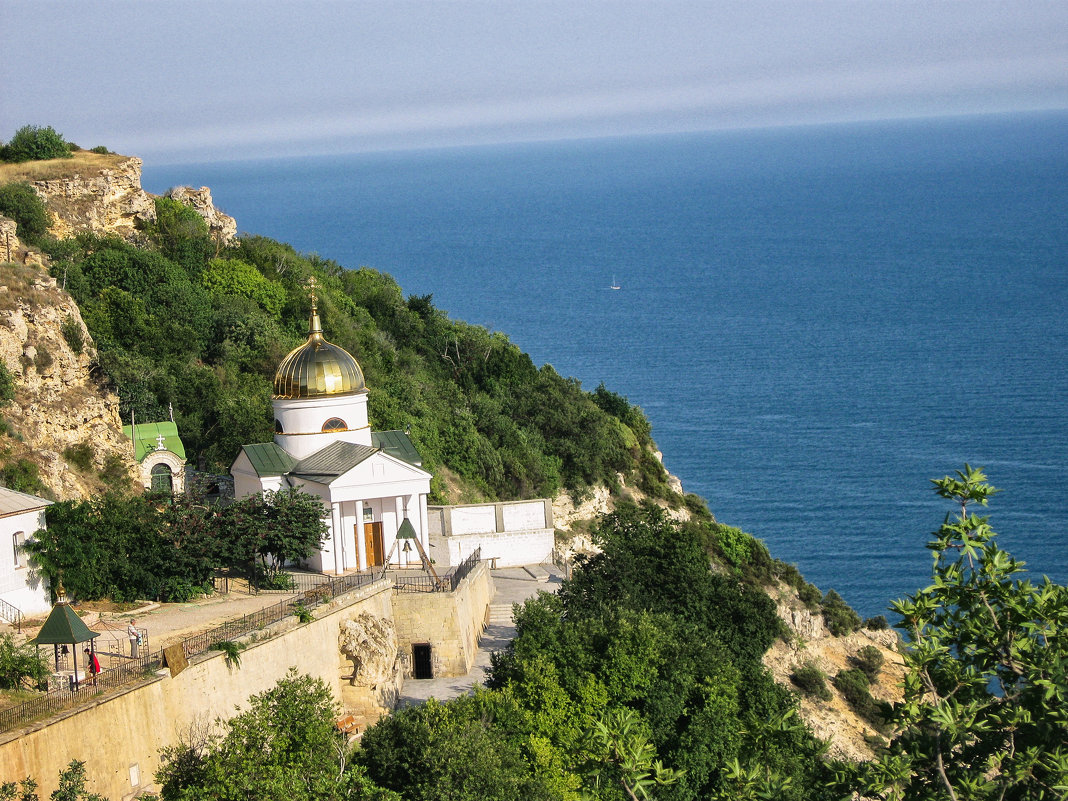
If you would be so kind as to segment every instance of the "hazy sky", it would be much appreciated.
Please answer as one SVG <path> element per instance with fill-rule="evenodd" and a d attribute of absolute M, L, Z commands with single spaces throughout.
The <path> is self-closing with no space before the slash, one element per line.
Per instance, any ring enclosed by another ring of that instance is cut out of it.
<path fill-rule="evenodd" d="M 936 115 L 1068 108 L 1068 2 L 879 2 L 873 1 L 741 2 L 379 2 L 121 2 L 0 0 L 0 139 L 27 123 L 50 125 L 85 148 L 97 144 L 162 162 L 575 137 Z"/>

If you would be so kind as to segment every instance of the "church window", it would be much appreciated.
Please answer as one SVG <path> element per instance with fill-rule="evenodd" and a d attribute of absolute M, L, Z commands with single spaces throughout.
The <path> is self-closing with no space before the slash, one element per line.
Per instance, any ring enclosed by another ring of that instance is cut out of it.
<path fill-rule="evenodd" d="M 173 485 L 172 472 L 169 466 L 165 464 L 157 464 L 151 468 L 151 487 L 152 491 L 166 492 L 170 493 L 173 492 Z"/>
<path fill-rule="evenodd" d="M 283 434 L 284 432 L 283 426 L 281 421 L 275 418 L 275 432 L 279 434 Z"/>
<path fill-rule="evenodd" d="M 22 547 L 25 541 L 25 532 L 20 531 L 13 534 L 13 542 L 14 564 L 16 568 L 25 566 L 23 560 Z"/>
<path fill-rule="evenodd" d="M 324 432 L 344 431 L 348 428 L 346 423 L 342 419 L 335 417 L 328 419 L 323 425 L 322 430 Z"/>

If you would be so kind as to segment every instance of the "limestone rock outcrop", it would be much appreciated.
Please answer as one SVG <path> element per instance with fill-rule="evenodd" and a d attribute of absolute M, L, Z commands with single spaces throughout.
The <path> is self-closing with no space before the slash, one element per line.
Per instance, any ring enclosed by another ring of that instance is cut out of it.
<path fill-rule="evenodd" d="M 44 200 L 53 217 L 52 233 L 59 238 L 65 238 L 82 231 L 89 231 L 99 234 L 114 234 L 131 240 L 141 224 L 155 219 L 155 207 L 151 196 L 141 188 L 142 160 L 134 157 L 112 156 L 105 166 L 78 166 L 71 173 L 58 177 L 31 180 L 31 185 Z"/>
<path fill-rule="evenodd" d="M 800 714 L 814 734 L 829 743 L 831 757 L 856 761 L 873 759 L 871 743 L 880 737 L 869 723 L 857 715 L 830 681 L 838 672 L 854 667 L 852 660 L 866 646 L 877 647 L 884 660 L 877 680 L 869 687 L 872 697 L 880 701 L 902 701 L 902 688 L 905 669 L 898 649 L 899 639 L 895 631 L 861 629 L 844 637 L 829 634 L 820 613 L 807 610 L 792 588 L 783 585 L 768 588 L 769 595 L 776 601 L 778 615 L 794 634 L 790 641 L 777 640 L 764 656 L 763 662 L 780 685 L 799 693 L 789 677 L 797 668 L 811 664 L 827 676 L 827 686 L 833 696 L 827 702 L 800 693 Z"/>
<path fill-rule="evenodd" d="M 190 206 L 203 218 L 208 225 L 210 234 L 221 247 L 226 245 L 237 235 L 237 224 L 234 218 L 219 211 L 215 207 L 208 187 L 203 186 L 198 189 L 190 187 L 174 187 L 165 194 L 177 201 Z"/>
<path fill-rule="evenodd" d="M 7 265 L 0 269 L 0 359 L 15 380 L 15 399 L 0 409 L 12 435 L 3 437 L 3 461 L 10 465 L 24 458 L 38 468 L 40 480 L 56 499 L 77 499 L 98 493 L 105 485 L 100 473 L 110 467 L 110 481 L 132 481 L 134 474 L 133 448 L 121 431 L 118 399 L 105 385 L 95 367 L 95 350 L 76 303 L 41 269 L 26 265 Z M 74 349 L 70 342 L 81 342 Z"/>
<path fill-rule="evenodd" d="M 396 628 L 392 620 L 362 612 L 358 617 L 345 621 L 341 626 L 339 637 L 339 648 L 342 654 L 351 661 L 353 667 L 352 674 L 347 677 L 351 686 L 376 687 L 393 681 L 397 671 L 398 641 Z"/>

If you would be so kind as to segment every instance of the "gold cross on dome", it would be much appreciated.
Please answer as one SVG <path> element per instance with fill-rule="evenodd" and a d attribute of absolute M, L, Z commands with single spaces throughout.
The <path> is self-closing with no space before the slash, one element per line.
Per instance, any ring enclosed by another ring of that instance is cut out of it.
<path fill-rule="evenodd" d="M 310 276 L 307 280 L 304 285 L 308 289 L 310 298 L 313 305 L 317 302 L 317 296 L 316 291 L 319 285 L 314 276 Z"/>

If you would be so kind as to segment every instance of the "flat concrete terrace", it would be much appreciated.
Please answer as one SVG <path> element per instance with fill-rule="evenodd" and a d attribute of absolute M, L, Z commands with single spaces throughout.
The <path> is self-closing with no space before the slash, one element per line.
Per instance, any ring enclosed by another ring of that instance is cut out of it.
<path fill-rule="evenodd" d="M 443 701 L 470 693 L 476 685 L 484 682 L 490 666 L 490 654 L 506 647 L 514 637 L 516 629 L 512 613 L 512 606 L 534 596 L 540 591 L 557 592 L 563 580 L 559 569 L 554 566 L 539 565 L 528 568 L 504 568 L 492 571 L 495 593 L 491 602 L 489 622 L 480 640 L 476 659 L 468 673 L 462 676 L 416 680 L 409 678 L 405 679 L 399 702 L 400 707 L 421 704 L 431 698 Z"/>

